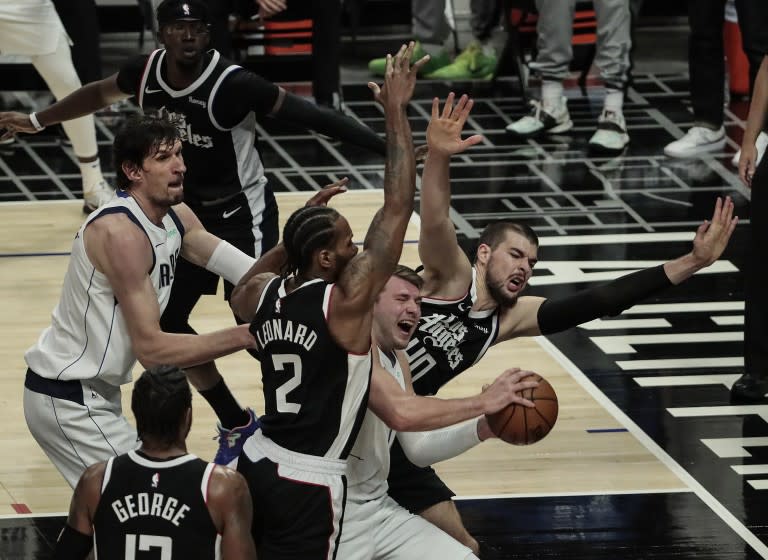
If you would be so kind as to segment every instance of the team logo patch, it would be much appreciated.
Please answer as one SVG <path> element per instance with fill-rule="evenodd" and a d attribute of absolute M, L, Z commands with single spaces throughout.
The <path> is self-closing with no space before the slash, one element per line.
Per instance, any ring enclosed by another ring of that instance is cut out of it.
<path fill-rule="evenodd" d="M 158 488 L 159 484 L 159 472 L 158 474 L 157 472 L 153 474 L 151 481 L 151 487 L 154 488 Z"/>
<path fill-rule="evenodd" d="M 183 14 L 186 16 L 190 16 L 191 14 L 190 8 L 188 4 L 186 3 L 182 5 Z"/>

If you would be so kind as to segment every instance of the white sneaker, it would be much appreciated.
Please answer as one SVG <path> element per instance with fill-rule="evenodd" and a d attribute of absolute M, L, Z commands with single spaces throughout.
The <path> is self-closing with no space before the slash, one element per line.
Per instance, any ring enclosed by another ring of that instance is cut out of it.
<path fill-rule="evenodd" d="M 104 205 L 113 199 L 115 195 L 115 191 L 103 179 L 87 190 L 84 189 L 84 195 L 83 212 L 88 214 L 94 211 L 98 208 Z"/>
<path fill-rule="evenodd" d="M 598 125 L 596 131 L 589 141 L 589 148 L 596 151 L 610 153 L 621 152 L 631 140 L 627 132 L 626 123 L 622 113 L 604 109 L 598 120 Z"/>
<path fill-rule="evenodd" d="M 756 141 L 757 155 L 757 160 L 755 163 L 755 167 L 759 164 L 768 146 L 768 136 L 765 132 L 761 132 L 758 136 Z M 740 148 L 734 155 L 731 162 L 734 167 L 738 167 L 739 162 L 741 154 Z"/>
<path fill-rule="evenodd" d="M 717 130 L 713 130 L 705 127 L 694 126 L 681 138 L 670 143 L 664 148 L 664 152 L 668 157 L 683 158 L 695 156 L 703 153 L 715 151 L 722 149 L 725 145 L 726 141 L 725 130 L 722 126 Z"/>
<path fill-rule="evenodd" d="M 506 127 L 507 132 L 523 137 L 533 136 L 541 132 L 556 133 L 560 133 L 569 130 L 573 127 L 573 123 L 570 117 L 567 107 L 567 101 L 566 97 L 562 97 L 560 103 L 553 107 L 545 106 L 539 101 L 533 100 L 529 103 L 532 107 L 530 115 L 525 116 Z"/>

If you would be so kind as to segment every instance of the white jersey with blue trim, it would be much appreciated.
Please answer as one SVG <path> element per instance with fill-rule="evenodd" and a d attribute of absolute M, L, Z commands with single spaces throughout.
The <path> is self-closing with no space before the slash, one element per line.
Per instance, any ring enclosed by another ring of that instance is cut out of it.
<path fill-rule="evenodd" d="M 364 417 L 362 425 L 354 445 L 348 457 L 348 498 L 357 501 L 363 501 L 374 500 L 385 495 L 388 489 L 387 479 L 389 474 L 390 460 L 390 447 L 397 434 L 368 408 Z M 378 360 L 383 368 L 394 377 L 401 387 L 405 390 L 405 383 L 403 374 L 400 364 L 395 355 L 389 356 L 376 347 L 373 358 Z"/>
<path fill-rule="evenodd" d="M 84 244 L 84 233 L 89 224 L 106 215 L 124 212 L 147 236 L 153 249 L 153 265 L 149 274 L 162 312 L 168 302 L 176 264 L 181 248 L 184 228 L 172 208 L 162 220 L 162 227 L 153 224 L 145 215 L 136 201 L 123 192 L 117 198 L 91 214 L 75 235 L 69 264 L 64 280 L 60 299 L 53 311 L 51 325 L 43 331 L 35 345 L 26 352 L 25 359 L 29 368 L 42 377 L 59 380 L 82 380 L 95 379 L 116 386 L 130 382 L 136 359 L 121 307 L 106 276 L 95 269 L 88 257 Z"/>

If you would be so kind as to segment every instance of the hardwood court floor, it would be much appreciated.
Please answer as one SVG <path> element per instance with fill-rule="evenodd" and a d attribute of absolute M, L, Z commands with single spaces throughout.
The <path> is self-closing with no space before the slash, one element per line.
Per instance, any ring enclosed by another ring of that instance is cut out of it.
<path fill-rule="evenodd" d="M 515 91 L 503 82 L 494 90 L 482 84 L 419 82 L 410 113 L 416 143 L 423 142 L 431 96 L 443 96 L 451 89 L 471 92 L 477 101 L 466 132 L 482 132 L 486 141 L 452 161 L 452 217 L 462 244 L 470 251 L 485 223 L 506 216 L 532 225 L 542 238 L 539 260 L 529 293 L 555 298 L 639 268 L 654 265 L 688 251 L 696 225 L 709 216 L 716 195 L 731 194 L 743 220 L 723 258 L 704 273 L 621 314 L 551 337 L 513 341 L 493 348 L 481 364 L 442 390 L 439 396 L 454 396 L 476 391 L 502 369 L 516 364 L 539 372 L 552 382 L 560 399 L 560 417 L 554 430 L 544 441 L 526 448 L 488 441 L 461 457 L 436 466 L 447 482 L 463 499 L 458 502 L 471 532 L 497 550 L 499 558 L 745 559 L 768 558 L 768 505 L 767 407 L 730 404 L 727 390 L 742 369 L 744 235 L 748 226 L 747 197 L 727 162 L 740 139 L 745 108 L 734 104 L 725 116 L 730 140 L 725 151 L 689 161 L 673 161 L 662 156 L 662 147 L 691 126 L 686 76 L 637 75 L 624 108 L 633 142 L 625 153 L 615 158 L 592 156 L 585 148 L 600 109 L 600 101 L 569 90 L 569 107 L 576 126 L 568 134 L 529 140 L 512 139 L 502 129 L 525 111 Z M 50 136 L 25 139 L 15 151 L 0 153 L 0 200 L 36 202 L 0 206 L 0 302 L 0 353 L 5 373 L 0 379 L 0 415 L 8 451 L 0 457 L 0 512 L 11 516 L 0 520 L 0 558 L 47 558 L 61 520 L 40 515 L 66 510 L 70 491 L 28 435 L 21 411 L 23 353 L 46 324 L 56 300 L 72 236 L 82 219 L 77 202 L 40 202 L 77 196 L 77 180 L 65 150 Z M 284 217 L 314 189 L 346 174 L 355 188 L 336 202 L 350 220 L 359 240 L 381 198 L 382 164 L 378 156 L 267 120 L 260 124 L 261 152 Z M 257 365 L 245 353 L 220 360 L 220 368 L 242 402 L 259 409 L 261 401 Z M 214 455 L 214 420 L 206 404 L 197 397 L 190 449 L 205 458 Z M 383 132 L 383 118 L 363 83 L 344 87 L 350 111 L 375 130 Z M 232 324 L 221 297 L 204 298 L 192 320 L 201 332 Z M 403 262 L 416 265 L 417 219 L 407 234 Z M 99 134 L 105 160 L 112 132 L 100 123 Z M 23 505 L 33 512 L 29 518 L 13 515 Z"/>

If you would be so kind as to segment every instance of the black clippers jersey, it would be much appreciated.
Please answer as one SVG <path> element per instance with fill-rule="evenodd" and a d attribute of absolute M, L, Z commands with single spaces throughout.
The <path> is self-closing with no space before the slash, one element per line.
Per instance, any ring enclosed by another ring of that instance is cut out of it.
<path fill-rule="evenodd" d="M 215 119 L 212 107 L 214 103 L 226 104 L 228 99 L 223 99 L 220 90 L 223 81 L 230 73 L 243 70 L 238 66 L 222 59 L 217 51 L 213 50 L 208 53 L 208 62 L 200 77 L 193 84 L 182 90 L 174 90 L 164 81 L 161 70 L 166 50 L 157 50 L 149 55 L 136 96 L 139 106 L 147 112 L 155 111 L 162 112 L 175 121 L 181 133 L 185 161 L 194 163 L 188 164 L 184 182 L 186 202 L 192 205 L 225 199 L 236 194 L 245 188 L 259 184 L 265 185 L 264 168 L 259 155 L 254 147 L 256 142 L 256 115 L 250 111 L 235 127 L 225 127 Z"/>
<path fill-rule="evenodd" d="M 286 295 L 284 280 L 276 276 L 266 286 L 250 329 L 257 342 L 256 354 L 260 358 L 265 402 L 265 413 L 260 419 L 263 434 L 285 449 L 305 454 L 334 459 L 346 459 L 358 433 L 366 409 L 371 372 L 371 353 L 359 355 L 349 353 L 333 340 L 326 321 L 334 286 L 318 279 L 303 284 Z"/>
<path fill-rule="evenodd" d="M 476 312 L 470 311 L 475 298 L 474 269 L 473 281 L 469 291 L 463 299 L 456 301 L 450 301 L 426 298 L 422 298 L 421 309 L 422 315 L 412 339 L 405 351 L 408 357 L 415 393 L 421 395 L 434 395 L 445 384 L 456 376 L 476 363 L 494 342 L 498 334 L 498 309 Z"/>
<path fill-rule="evenodd" d="M 219 537 L 206 505 L 208 482 L 213 465 L 190 455 L 162 461 L 151 460 L 133 451 L 110 460 L 105 470 L 101 496 L 93 521 L 96 553 L 98 558 L 117 559 L 123 558 L 177 560 L 198 559 L 203 560 L 219 558 Z"/>

